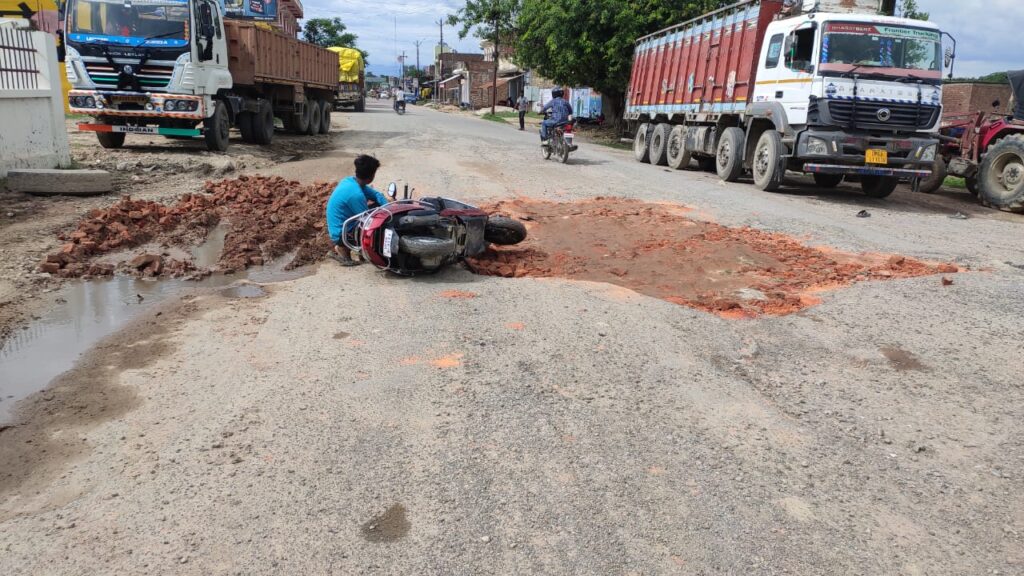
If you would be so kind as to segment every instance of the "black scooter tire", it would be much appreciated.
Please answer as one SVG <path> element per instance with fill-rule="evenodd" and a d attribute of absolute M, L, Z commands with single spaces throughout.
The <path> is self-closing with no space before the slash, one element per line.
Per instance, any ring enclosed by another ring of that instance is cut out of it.
<path fill-rule="evenodd" d="M 457 245 L 455 239 L 448 239 L 432 237 L 400 237 L 400 250 L 418 258 L 425 259 L 429 259 L 448 256 L 452 254 L 456 251 Z"/>
<path fill-rule="evenodd" d="M 489 217 L 485 230 L 485 240 L 490 243 L 498 245 L 514 245 L 523 242 L 527 236 L 527 229 L 521 222 L 505 217 L 497 216 Z"/>

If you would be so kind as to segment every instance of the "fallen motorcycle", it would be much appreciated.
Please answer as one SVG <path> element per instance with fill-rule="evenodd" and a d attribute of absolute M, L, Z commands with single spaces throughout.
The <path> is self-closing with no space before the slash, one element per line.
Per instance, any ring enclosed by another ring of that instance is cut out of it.
<path fill-rule="evenodd" d="M 483 253 L 489 244 L 513 245 L 524 241 L 528 232 L 520 221 L 501 216 L 492 216 L 476 207 L 451 199 L 439 197 L 411 199 L 412 192 L 406 187 L 403 199 L 397 200 L 397 186 L 393 183 L 389 186 L 388 195 L 393 201 L 385 206 L 373 208 L 346 221 L 344 225 L 343 243 L 349 249 L 381 269 L 405 276 L 434 272 L 445 266 Z"/>

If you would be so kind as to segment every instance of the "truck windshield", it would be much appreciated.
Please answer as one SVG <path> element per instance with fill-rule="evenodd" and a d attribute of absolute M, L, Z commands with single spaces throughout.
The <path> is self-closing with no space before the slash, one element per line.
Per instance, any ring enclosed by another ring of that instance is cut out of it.
<path fill-rule="evenodd" d="M 914 27 L 861 23 L 829 22 L 825 27 L 821 52 L 821 71 L 843 73 L 857 69 L 871 69 L 863 72 L 892 76 L 940 80 L 942 71 L 941 35 L 938 31 Z"/>
<path fill-rule="evenodd" d="M 135 46 L 143 45 L 158 47 L 182 47 L 188 45 L 190 20 L 188 0 L 71 0 L 68 37 L 75 42 L 121 44 Z"/>

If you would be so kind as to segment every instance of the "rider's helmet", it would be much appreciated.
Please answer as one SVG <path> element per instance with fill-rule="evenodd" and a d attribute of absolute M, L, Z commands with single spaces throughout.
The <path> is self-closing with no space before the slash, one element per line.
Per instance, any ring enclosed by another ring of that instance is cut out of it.
<path fill-rule="evenodd" d="M 564 90 L 560 88 L 559 88 L 552 90 L 552 97 L 555 98 L 560 98 L 564 97 Z"/>

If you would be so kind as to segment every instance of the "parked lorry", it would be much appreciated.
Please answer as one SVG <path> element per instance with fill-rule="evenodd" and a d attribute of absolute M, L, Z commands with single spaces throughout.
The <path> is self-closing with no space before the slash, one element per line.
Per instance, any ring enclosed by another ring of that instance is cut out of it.
<path fill-rule="evenodd" d="M 337 54 L 338 62 L 338 82 L 334 102 L 335 109 L 350 107 L 357 112 L 365 112 L 365 66 L 362 53 L 358 49 L 342 47 L 332 47 L 328 49 Z"/>
<path fill-rule="evenodd" d="M 848 176 L 858 176 L 864 194 L 880 198 L 890 195 L 901 180 L 928 177 L 938 149 L 943 62 L 952 67 L 954 51 L 942 52 L 942 32 L 932 23 L 879 15 L 891 2 L 875 0 L 742 0 L 735 4 L 637 40 L 626 110 L 637 160 L 683 169 L 695 159 L 702 168 L 715 171 L 726 181 L 736 181 L 749 171 L 758 189 L 777 191 L 787 170 L 811 174 L 821 187 L 836 187 Z"/>
<path fill-rule="evenodd" d="M 157 134 L 172 137 L 204 137 L 208 150 L 223 151 L 228 148 L 230 127 L 238 127 L 243 141 L 269 145 L 274 135 L 276 116 L 287 131 L 310 135 L 329 132 L 333 99 L 337 84 L 337 56 L 328 50 L 290 37 L 265 23 L 226 14 L 224 5 L 216 0 L 69 0 L 66 12 L 66 69 L 70 84 L 69 101 L 71 112 L 92 116 L 95 121 L 78 125 L 80 130 L 93 131 L 104 148 L 121 148 L 128 133 Z M 265 17 L 277 2 L 247 2 L 244 7 L 257 7 Z"/>
<path fill-rule="evenodd" d="M 980 111 L 965 115 L 944 115 L 940 131 L 942 145 L 933 167 L 933 175 L 921 183 L 921 191 L 930 193 L 940 189 L 948 175 L 965 178 L 967 188 L 983 205 L 1010 212 L 1024 212 L 1024 70 L 1008 73 L 1015 103 L 1010 115 Z M 1006 103 L 994 102 L 998 109 Z"/>

